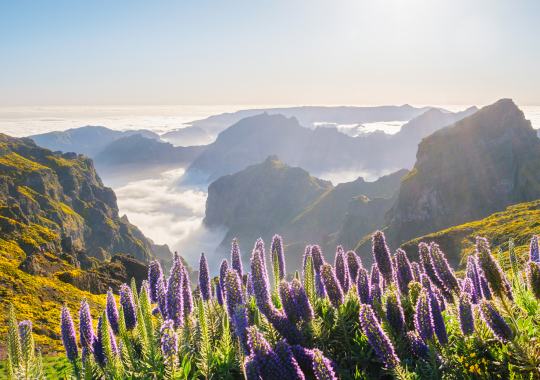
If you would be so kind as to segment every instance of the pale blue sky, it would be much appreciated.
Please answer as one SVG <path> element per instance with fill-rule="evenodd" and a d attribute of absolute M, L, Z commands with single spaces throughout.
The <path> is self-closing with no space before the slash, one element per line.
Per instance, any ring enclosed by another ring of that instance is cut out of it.
<path fill-rule="evenodd" d="M 213 104 L 487 104 L 503 97 L 513 98 L 519 105 L 540 105 L 540 1 L 420 0 L 246 1 L 0 1 L 0 105 Z"/>

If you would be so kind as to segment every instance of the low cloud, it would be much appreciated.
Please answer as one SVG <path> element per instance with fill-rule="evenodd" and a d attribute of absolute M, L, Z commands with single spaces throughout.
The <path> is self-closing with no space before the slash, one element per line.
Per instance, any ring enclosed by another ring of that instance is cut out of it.
<path fill-rule="evenodd" d="M 213 255 L 215 248 L 225 235 L 226 230 L 210 230 L 203 226 L 202 221 L 204 217 L 207 194 L 206 187 L 186 183 L 183 179 L 185 169 L 177 169 L 164 172 L 155 178 L 133 181 L 115 189 L 121 214 L 126 214 L 130 221 L 157 244 L 168 244 L 172 251 L 178 251 L 193 267 L 198 261 L 198 257 L 202 251 Z"/>
<path fill-rule="evenodd" d="M 385 169 L 377 172 L 373 171 L 344 171 L 322 172 L 313 172 L 310 174 L 317 178 L 326 180 L 332 182 L 333 186 L 335 186 L 341 183 L 352 182 L 361 177 L 368 182 L 372 182 L 383 176 L 388 175 L 400 169 Z"/>

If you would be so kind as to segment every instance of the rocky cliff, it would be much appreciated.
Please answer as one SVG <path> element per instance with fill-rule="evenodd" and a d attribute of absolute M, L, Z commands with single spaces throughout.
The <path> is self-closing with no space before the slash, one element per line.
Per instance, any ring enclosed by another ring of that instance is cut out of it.
<path fill-rule="evenodd" d="M 388 225 L 385 229 L 389 246 L 393 250 L 408 240 L 444 229 L 484 218 L 511 205 L 540 199 L 540 142 L 530 122 L 510 99 L 503 99 L 454 124 L 439 130 L 426 138 L 419 144 L 416 163 L 413 170 L 402 181 L 396 201 L 387 214 Z M 366 238 L 357 247 L 358 251 L 367 254 L 370 249 L 370 239 Z"/>
<path fill-rule="evenodd" d="M 139 286 L 147 276 L 148 268 L 146 264 L 156 256 L 153 243 L 125 218 L 119 218 L 115 194 L 110 188 L 104 187 L 89 158 L 73 153 L 60 154 L 38 146 L 28 138 L 19 139 L 0 134 L 0 274 L 0 313 L 4 314 L 9 303 L 13 303 L 20 318 L 36 321 L 37 343 L 47 349 L 56 349 L 60 343 L 58 315 L 60 305 L 66 300 L 72 310 L 76 310 L 82 298 L 87 297 L 97 310 L 105 303 L 102 295 L 111 287 L 116 292 L 121 284 L 134 278 Z M 0 324 L 0 336 L 4 336 L 7 324 Z M 167 264 L 167 259 L 161 258 L 162 263 Z"/>
<path fill-rule="evenodd" d="M 226 226 L 229 230 L 218 250 L 225 252 L 229 250 L 233 238 L 237 238 L 241 246 L 241 250 L 249 256 L 255 240 L 260 237 L 269 242 L 274 234 L 281 235 L 285 244 L 295 252 L 288 254 L 289 271 L 298 269 L 306 242 L 312 244 L 327 245 L 336 238 L 335 234 L 339 232 L 342 227 L 348 204 L 351 199 L 363 195 L 370 197 L 391 197 L 398 187 L 401 179 L 408 171 L 402 170 L 373 182 L 367 182 L 360 178 L 355 181 L 334 186 L 329 182 L 312 177 L 305 169 L 291 167 L 280 162 L 277 156 L 271 156 L 259 164 L 253 165 L 235 174 L 222 177 L 211 184 L 209 188 L 204 224 L 210 228 Z M 387 209 L 382 209 L 376 219 L 380 219 Z M 367 231 L 372 232 L 368 227 Z"/>

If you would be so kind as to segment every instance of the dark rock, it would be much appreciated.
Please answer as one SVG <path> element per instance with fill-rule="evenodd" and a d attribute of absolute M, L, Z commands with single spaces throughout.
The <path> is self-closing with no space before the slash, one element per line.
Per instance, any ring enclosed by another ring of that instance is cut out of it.
<path fill-rule="evenodd" d="M 17 268 L 24 272 L 34 276 L 47 277 L 54 277 L 51 273 L 47 271 L 39 264 L 35 255 L 28 256 L 24 261 L 22 261 Z"/>
<path fill-rule="evenodd" d="M 391 221 L 385 230 L 388 247 L 393 251 L 409 240 L 431 233 L 484 218 L 515 204 L 536 200 L 540 198 L 540 141 L 530 123 L 519 108 L 509 99 L 502 99 L 492 105 L 483 108 L 467 118 L 439 130 L 421 141 L 418 147 L 417 160 L 414 168 L 402 181 L 397 199 L 387 216 Z M 367 256 L 371 250 L 371 242 L 366 239 L 358 249 Z"/>

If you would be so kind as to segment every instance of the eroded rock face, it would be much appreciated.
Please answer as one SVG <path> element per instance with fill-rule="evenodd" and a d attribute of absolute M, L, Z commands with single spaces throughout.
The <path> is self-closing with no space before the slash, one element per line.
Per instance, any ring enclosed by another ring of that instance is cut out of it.
<path fill-rule="evenodd" d="M 484 218 L 511 205 L 540 199 L 540 141 L 530 123 L 519 108 L 509 99 L 503 99 L 454 124 L 439 130 L 422 140 L 419 145 L 415 167 L 402 181 L 397 199 L 389 214 L 390 224 L 385 231 L 390 249 L 394 250 L 406 241 L 437 231 Z M 363 253 L 369 252 L 371 242 L 366 242 Z"/>
<path fill-rule="evenodd" d="M 118 293 L 121 285 L 130 283 L 134 277 L 138 288 L 142 285 L 142 281 L 148 278 L 148 266 L 141 262 L 131 255 L 115 255 L 111 260 L 111 262 L 100 266 L 95 270 L 82 271 L 78 270 L 74 270 L 62 272 L 56 274 L 59 280 L 72 285 L 83 291 L 87 291 L 93 294 L 105 294 L 110 287 L 116 295 Z"/>

